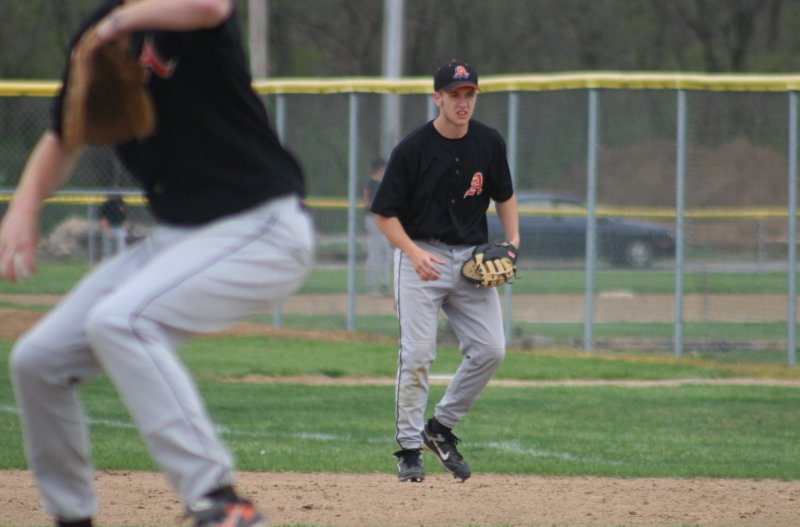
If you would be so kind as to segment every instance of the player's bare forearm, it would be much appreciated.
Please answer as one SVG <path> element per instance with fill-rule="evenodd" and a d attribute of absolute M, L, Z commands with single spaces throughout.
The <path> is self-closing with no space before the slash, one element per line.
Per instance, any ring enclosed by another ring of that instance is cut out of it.
<path fill-rule="evenodd" d="M 496 203 L 496 211 L 503 228 L 507 241 L 519 249 L 520 244 L 519 223 L 519 216 L 517 200 L 514 194 L 510 199 L 504 202 L 500 202 Z"/>
<path fill-rule="evenodd" d="M 36 257 L 35 253 L 38 242 L 39 213 L 45 200 L 49 196 L 65 182 L 74 164 L 75 155 L 66 152 L 59 137 L 54 132 L 46 132 L 42 137 L 30 156 L 24 170 L 17 190 L 0 226 L 0 276 L 11 281 L 21 280 L 34 273 L 36 268 Z"/>
<path fill-rule="evenodd" d="M 387 217 L 379 214 L 375 214 L 376 224 L 387 239 L 396 247 L 405 253 L 412 252 L 419 249 L 407 234 L 397 217 Z"/>
<path fill-rule="evenodd" d="M 45 200 L 67 181 L 78 154 L 68 152 L 64 147 L 60 138 L 52 130 L 43 134 L 30 156 L 25 167 L 10 207 L 9 212 L 14 210 L 25 213 L 38 212 Z"/>
<path fill-rule="evenodd" d="M 186 31 L 215 27 L 221 24 L 230 17 L 234 6 L 234 0 L 128 0 L 124 5 L 116 9 L 98 24 L 97 31 L 102 40 L 113 40 L 121 36 L 136 31 L 151 30 Z"/>
<path fill-rule="evenodd" d="M 419 247 L 408 235 L 397 217 L 387 217 L 376 214 L 375 216 L 378 227 L 392 244 L 410 258 L 419 277 L 423 280 L 437 280 L 441 275 L 441 271 L 438 266 L 444 264 L 441 259 Z"/>

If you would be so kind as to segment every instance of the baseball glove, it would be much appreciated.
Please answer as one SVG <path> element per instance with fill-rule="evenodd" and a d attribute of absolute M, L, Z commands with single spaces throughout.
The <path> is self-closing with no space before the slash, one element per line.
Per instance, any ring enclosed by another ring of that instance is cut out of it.
<path fill-rule="evenodd" d="M 461 274 L 476 287 L 481 288 L 496 287 L 512 281 L 516 275 L 517 249 L 511 244 L 507 242 L 494 242 L 496 243 L 479 245 L 474 249 L 471 257 L 462 265 Z"/>
<path fill-rule="evenodd" d="M 75 47 L 71 55 L 67 89 L 65 96 L 62 127 L 62 139 L 66 148 L 71 151 L 89 144 L 118 144 L 137 139 L 144 139 L 155 131 L 155 113 L 151 97 L 145 84 L 145 71 L 131 55 L 122 41 L 102 42 L 93 29 L 88 31 Z"/>

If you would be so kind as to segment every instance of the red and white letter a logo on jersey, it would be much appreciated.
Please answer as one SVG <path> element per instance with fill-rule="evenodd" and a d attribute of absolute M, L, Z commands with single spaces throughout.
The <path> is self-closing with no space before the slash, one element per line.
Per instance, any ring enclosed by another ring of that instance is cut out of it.
<path fill-rule="evenodd" d="M 148 77 L 150 72 L 163 79 L 169 79 L 172 75 L 177 65 L 177 61 L 173 60 L 167 61 L 162 57 L 151 38 L 147 38 L 144 43 L 139 60 L 140 65 L 148 71 Z"/>
<path fill-rule="evenodd" d="M 466 198 L 470 196 L 480 195 L 482 191 L 483 183 L 484 178 L 482 172 L 476 172 L 473 176 L 471 182 L 469 190 L 466 191 L 463 197 Z"/>

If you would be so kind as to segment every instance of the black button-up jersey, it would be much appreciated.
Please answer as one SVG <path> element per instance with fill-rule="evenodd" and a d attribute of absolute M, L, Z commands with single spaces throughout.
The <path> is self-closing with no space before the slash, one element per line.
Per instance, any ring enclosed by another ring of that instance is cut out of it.
<path fill-rule="evenodd" d="M 149 75 L 148 85 L 154 101 L 157 118 L 157 131 L 151 138 L 119 145 L 116 150 L 126 167 L 142 185 L 155 217 L 170 224 L 202 224 L 226 215 L 244 210 L 275 197 L 292 194 L 305 195 L 305 182 L 299 163 L 282 146 L 269 124 L 265 108 L 251 86 L 251 79 L 242 47 L 240 31 L 235 12 L 226 22 L 215 28 L 181 32 L 156 31 L 133 33 L 131 46 Z M 72 40 L 73 46 L 86 29 L 123 2 L 121 0 L 108 0 L 85 21 Z M 53 104 L 53 130 L 60 135 L 64 88 Z"/>
<path fill-rule="evenodd" d="M 435 239 L 453 245 L 477 245 L 488 241 L 486 214 L 491 200 L 502 203 L 513 196 L 513 184 L 507 160 L 505 143 L 497 130 L 471 119 L 466 136 L 458 139 L 447 139 L 437 132 L 432 121 L 415 130 L 399 143 L 389 159 L 383 179 L 370 209 L 374 213 L 387 217 L 397 217 L 409 237 L 416 240 Z"/>

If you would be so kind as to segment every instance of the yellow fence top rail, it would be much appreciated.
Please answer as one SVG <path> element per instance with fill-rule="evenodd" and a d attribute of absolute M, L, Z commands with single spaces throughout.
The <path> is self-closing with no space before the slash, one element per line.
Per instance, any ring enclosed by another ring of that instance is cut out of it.
<path fill-rule="evenodd" d="M 631 72 L 600 71 L 596 72 L 572 72 L 544 74 L 489 75 L 481 77 L 481 91 L 486 92 L 523 91 L 546 91 L 576 89 L 687 90 L 711 91 L 770 92 L 800 91 L 800 75 L 790 74 L 730 74 Z M 259 94 L 310 94 L 365 93 L 427 94 L 433 90 L 431 77 L 408 77 L 395 80 L 377 77 L 343 77 L 339 78 L 291 78 L 257 79 L 252 84 Z M 41 97 L 52 97 L 60 87 L 60 81 L 0 80 L 0 97 L 22 96 Z"/>
<path fill-rule="evenodd" d="M 707 220 L 734 219 L 782 219 L 788 217 L 788 208 L 779 206 L 763 206 L 759 207 L 709 207 L 688 209 L 683 212 L 686 219 Z M 676 209 L 667 207 L 640 207 L 599 205 L 596 211 L 598 217 L 632 218 L 670 221 L 676 219 Z M 99 205 L 107 199 L 107 192 L 77 193 L 57 194 L 47 199 L 47 203 L 53 205 Z M 306 206 L 314 209 L 345 210 L 350 206 L 346 198 L 325 196 L 310 196 L 305 199 Z M 519 211 L 521 216 L 547 216 L 586 217 L 586 210 L 555 210 L 547 208 L 520 206 Z M 141 194 L 124 193 L 124 199 L 130 206 L 147 206 L 147 199 Z M 0 192 L 0 204 L 9 203 L 13 197 L 13 192 Z M 358 202 L 355 207 L 362 209 L 364 204 Z M 495 212 L 490 209 L 490 214 Z"/>
<path fill-rule="evenodd" d="M 50 97 L 56 94 L 60 86 L 60 82 L 48 81 L 14 81 L 0 80 L 0 96 L 7 97 L 29 96 L 30 97 Z"/>

